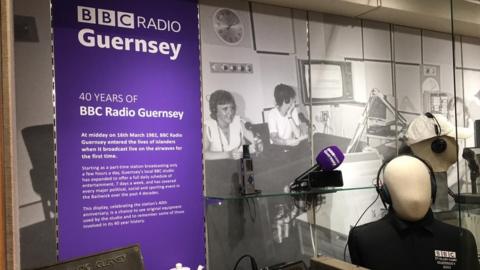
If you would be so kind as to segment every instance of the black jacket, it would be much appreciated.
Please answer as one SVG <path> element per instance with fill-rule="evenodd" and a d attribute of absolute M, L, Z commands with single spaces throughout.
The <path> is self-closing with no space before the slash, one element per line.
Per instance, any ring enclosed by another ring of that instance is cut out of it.
<path fill-rule="evenodd" d="M 416 222 L 409 222 L 399 219 L 391 209 L 386 216 L 377 221 L 353 228 L 349 235 L 348 244 L 352 263 L 372 269 L 387 269 L 391 270 L 398 269 L 458 269 L 473 270 L 480 269 L 475 240 L 471 232 L 467 230 L 435 220 L 430 209 L 424 218 Z"/>

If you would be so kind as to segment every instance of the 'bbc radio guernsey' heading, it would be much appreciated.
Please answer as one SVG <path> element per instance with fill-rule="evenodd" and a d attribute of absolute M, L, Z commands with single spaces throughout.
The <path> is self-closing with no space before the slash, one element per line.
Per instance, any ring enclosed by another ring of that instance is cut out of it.
<path fill-rule="evenodd" d="M 101 117 L 103 116 L 108 117 L 123 117 L 130 118 L 134 117 L 147 118 L 166 118 L 171 119 L 182 120 L 184 116 L 184 111 L 166 110 L 152 110 L 144 108 L 132 109 L 128 107 L 116 108 L 111 107 L 95 106 L 80 106 L 80 116 Z"/>
<path fill-rule="evenodd" d="M 139 39 L 137 38 L 115 36 L 96 34 L 95 30 L 90 28 L 84 28 L 78 31 L 78 40 L 80 44 L 86 47 L 108 49 L 112 49 L 122 51 L 130 51 L 154 54 L 160 54 L 169 57 L 170 60 L 174 61 L 179 57 L 182 45 L 181 43 L 176 43 L 165 41 Z M 181 32 L 181 22 L 161 19 L 147 18 L 141 16 L 137 16 L 133 13 L 81 6 L 77 6 L 77 22 L 82 23 L 130 29 L 140 28 L 147 29 L 154 31 L 163 31 L 175 33 Z"/>

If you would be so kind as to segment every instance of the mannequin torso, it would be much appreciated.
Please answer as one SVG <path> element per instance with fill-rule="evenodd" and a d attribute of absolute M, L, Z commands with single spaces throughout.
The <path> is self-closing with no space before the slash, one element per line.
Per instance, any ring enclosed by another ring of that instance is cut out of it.
<path fill-rule="evenodd" d="M 352 263 L 372 269 L 448 269 L 473 269 L 480 269 L 477 257 L 475 239 L 470 231 L 438 221 L 434 217 L 430 207 L 432 200 L 432 173 L 426 164 L 417 158 L 410 156 L 399 156 L 390 161 L 385 167 L 383 174 L 379 173 L 388 189 L 390 200 L 389 213 L 378 221 L 366 224 L 353 228 L 349 234 L 348 243 Z"/>

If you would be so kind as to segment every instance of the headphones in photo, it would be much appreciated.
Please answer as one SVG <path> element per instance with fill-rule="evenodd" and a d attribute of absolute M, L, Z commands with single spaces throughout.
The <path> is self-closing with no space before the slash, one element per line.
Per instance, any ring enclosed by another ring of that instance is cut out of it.
<path fill-rule="evenodd" d="M 434 125 L 436 137 L 432 142 L 431 145 L 431 150 L 435 153 L 439 154 L 444 152 L 447 148 L 447 142 L 440 136 L 441 134 L 441 128 L 439 123 L 435 116 L 432 113 L 428 112 L 424 114 L 426 115 L 425 116 L 433 120 L 434 121 Z"/>
<path fill-rule="evenodd" d="M 380 197 L 385 208 L 387 208 L 387 204 L 391 206 L 392 202 L 391 197 L 387 186 L 381 178 L 383 172 L 385 168 L 388 164 L 393 158 L 388 160 L 382 164 L 378 171 L 376 181 L 376 190 Z M 415 158 L 421 161 L 428 169 L 430 177 L 431 189 L 431 194 L 432 204 L 436 203 L 435 202 L 436 195 L 437 189 L 437 185 L 435 175 L 433 169 L 427 162 L 420 158 L 416 156 L 412 155 L 403 155 L 406 156 L 410 156 Z M 400 156 L 396 156 L 395 158 Z"/>

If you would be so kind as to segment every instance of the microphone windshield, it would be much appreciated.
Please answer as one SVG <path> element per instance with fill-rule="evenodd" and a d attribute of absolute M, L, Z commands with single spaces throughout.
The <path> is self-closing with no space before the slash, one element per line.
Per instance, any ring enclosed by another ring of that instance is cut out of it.
<path fill-rule="evenodd" d="M 340 149 L 336 146 L 329 146 L 320 151 L 316 158 L 317 163 L 322 170 L 329 171 L 333 170 L 339 166 L 343 161 L 344 159 L 344 155 Z"/>
<path fill-rule="evenodd" d="M 253 125 L 251 122 L 245 122 L 244 125 L 246 129 L 252 131 Z"/>
<path fill-rule="evenodd" d="M 470 160 L 468 159 L 474 160 L 475 156 L 474 157 L 475 153 L 472 150 L 468 148 L 464 148 L 463 150 L 462 157 L 465 159 Z"/>

